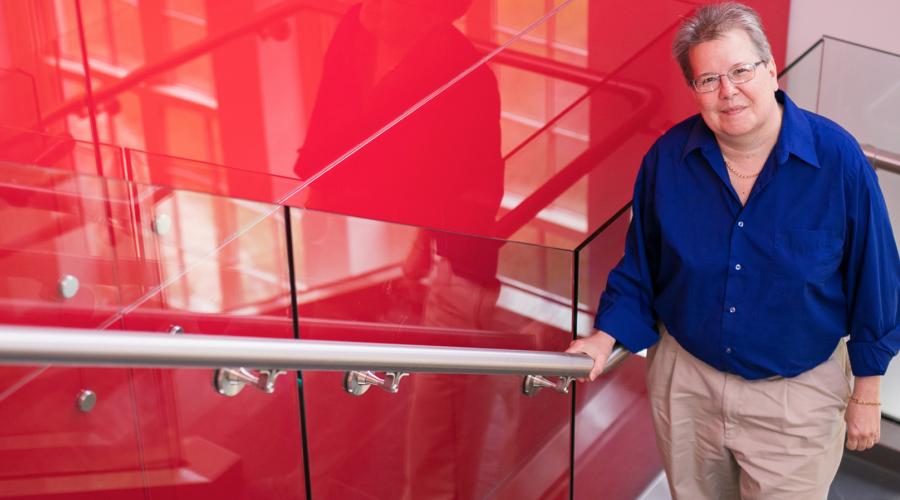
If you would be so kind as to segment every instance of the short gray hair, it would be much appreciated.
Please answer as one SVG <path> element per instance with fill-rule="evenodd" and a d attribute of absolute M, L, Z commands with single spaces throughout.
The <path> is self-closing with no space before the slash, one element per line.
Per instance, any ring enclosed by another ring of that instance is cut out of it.
<path fill-rule="evenodd" d="M 726 2 L 717 4 L 706 5 L 697 9 L 694 14 L 683 21 L 675 36 L 672 47 L 672 53 L 688 82 L 692 80 L 693 76 L 689 58 L 690 49 L 702 43 L 720 38 L 727 32 L 734 29 L 741 29 L 745 31 L 754 45 L 758 56 L 766 62 L 772 60 L 771 48 L 764 31 L 759 15 L 751 7 L 735 2 Z"/>

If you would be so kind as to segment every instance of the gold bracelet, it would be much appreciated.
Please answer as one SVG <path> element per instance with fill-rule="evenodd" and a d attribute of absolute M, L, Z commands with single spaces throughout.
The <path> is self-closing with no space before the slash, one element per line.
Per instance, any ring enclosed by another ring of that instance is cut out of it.
<path fill-rule="evenodd" d="M 870 406 L 881 406 L 881 402 L 877 401 L 867 401 L 861 400 L 851 396 L 850 399 L 849 397 L 850 402 L 861 405 Z"/>

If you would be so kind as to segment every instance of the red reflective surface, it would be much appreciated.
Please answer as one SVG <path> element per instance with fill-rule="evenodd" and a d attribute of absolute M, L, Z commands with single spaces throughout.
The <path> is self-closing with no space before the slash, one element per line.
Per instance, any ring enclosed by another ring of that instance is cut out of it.
<path fill-rule="evenodd" d="M 645 359 L 632 355 L 618 367 L 595 383 L 579 384 L 576 390 L 576 405 L 574 443 L 574 481 L 573 490 L 575 498 L 591 498 L 628 499 L 639 498 L 644 490 L 661 473 L 662 465 L 657 454 L 645 382 Z M 609 272 L 617 263 L 623 252 L 623 242 L 630 219 L 630 210 L 625 206 L 619 210 L 614 218 L 578 251 L 578 291 L 576 317 L 576 333 L 580 336 L 590 335 L 592 327 L 597 305 Z"/>
<path fill-rule="evenodd" d="M 0 172 L 4 229 L 0 235 L 0 302 L 5 323 L 93 327 L 120 304 L 118 274 L 129 262 L 117 252 L 126 241 L 109 222 L 121 213 L 123 192 L 101 178 L 74 175 L 69 171 L 3 163 Z M 0 404 L 4 423 L 0 440 L 0 489 L 6 497 L 23 498 L 63 494 L 73 498 L 141 498 L 143 487 L 140 444 L 135 428 L 137 420 L 130 407 L 134 397 L 130 370 L 12 366 L 0 366 Z M 84 389 L 99 395 L 99 403 L 90 415 L 79 410 L 76 402 Z M 63 291 L 73 291 L 72 278 L 80 277 L 76 295 L 67 298 Z M 70 165 L 77 163 L 74 153 L 60 163 Z"/>
<path fill-rule="evenodd" d="M 22 222 L 8 225 L 0 240 L 3 283 L 0 307 L 5 323 L 72 326 L 113 330 L 121 328 L 167 334 L 175 324 L 187 332 L 293 338 L 293 323 L 285 303 L 290 301 L 287 252 L 280 210 L 267 205 L 83 175 L 64 170 L 2 162 L 0 166 L 4 220 Z M 38 367 L 2 367 L 0 403 L 4 416 L 1 483 L 4 497 L 24 498 L 54 494 L 76 498 L 119 498 L 153 496 L 176 498 L 181 496 L 261 498 L 277 491 L 280 498 L 305 498 L 296 373 L 279 378 L 274 395 L 251 389 L 229 399 L 214 392 L 212 370 L 95 369 Z M 261 220 L 243 236 L 264 243 L 264 253 L 240 252 L 240 238 L 227 245 L 225 233 L 249 219 Z M 97 395 L 96 407 L 82 412 L 75 402 L 86 389 Z M 179 204 L 192 216 L 175 219 L 170 216 Z M 65 292 L 64 276 L 77 278 L 78 286 Z M 257 428 L 279 430 L 267 433 L 254 432 Z M 271 211 L 271 219 L 259 217 Z"/>
<path fill-rule="evenodd" d="M 141 258 L 158 268 L 157 280 L 145 280 L 141 295 L 126 299 L 127 307 L 121 312 L 123 329 L 167 333 L 176 325 L 186 333 L 206 333 L 291 339 L 294 335 L 289 307 L 290 299 L 287 250 L 281 209 L 270 205 L 188 191 L 133 184 L 141 213 Z M 300 413 L 295 371 L 278 378 L 272 395 L 249 387 L 234 397 L 223 397 L 214 390 L 212 370 L 134 370 L 135 410 L 140 417 L 140 429 L 149 491 L 166 498 L 193 497 L 214 497 L 264 498 L 277 492 L 278 498 L 305 498 L 300 429 Z M 254 225 L 234 236 L 252 220 Z M 183 209 L 189 217 L 174 217 Z M 164 220 L 172 221 L 167 229 Z"/>
<path fill-rule="evenodd" d="M 693 111 L 691 99 L 667 50 L 676 22 L 697 3 L 673 0 L 646 6 L 622 1 L 597 5 L 586 0 L 513 2 L 493 0 L 441 2 L 368 2 L 231 0 L 210 5 L 203 1 L 162 1 L 88 0 L 54 3 L 47 1 L 4 9 L 11 40 L 29 38 L 29 44 L 9 44 L 5 88 L 21 96 L 3 123 L 17 127 L 62 130 L 80 139 L 92 140 L 89 116 L 94 118 L 98 140 L 134 149 L 286 177 L 308 177 L 330 166 L 335 168 L 290 202 L 301 205 L 311 195 L 310 206 L 402 222 L 476 226 L 475 233 L 572 248 L 627 200 L 633 170 L 646 147 L 660 131 Z M 460 193 L 461 178 L 470 182 L 464 199 L 494 207 L 501 186 L 499 223 L 448 220 L 429 196 L 428 183 Z M 784 50 L 787 2 L 752 2 L 766 21 L 778 64 Z M 272 190 L 273 199 L 292 193 Z M 503 162 L 497 162 L 497 133 Z M 78 118 L 79 126 L 62 126 Z M 85 39 L 83 59 L 79 39 Z"/>
<path fill-rule="evenodd" d="M 294 211 L 293 223 L 295 256 L 301 338 L 512 349 L 562 350 L 569 342 L 571 299 L 572 254 L 568 251 L 500 241 L 310 211 Z M 379 498 L 498 497 L 515 499 L 514 491 L 531 491 L 543 498 L 569 491 L 565 466 L 544 477 L 525 473 L 523 459 L 553 462 L 568 455 L 570 398 L 545 392 L 532 399 L 521 395 L 521 377 L 427 374 L 414 374 L 401 382 L 401 393 L 389 395 L 376 390 L 357 398 L 340 392 L 342 373 L 304 372 L 304 381 L 312 494 L 316 496 L 342 498 L 359 489 Z M 368 463 L 378 474 L 360 474 L 355 464 Z"/>
<path fill-rule="evenodd" d="M 294 334 L 289 270 L 293 263 L 300 338 L 549 350 L 561 350 L 589 324 L 606 274 L 620 255 L 628 215 L 621 216 L 585 247 L 586 239 L 626 205 L 639 159 L 659 133 L 694 111 L 690 95 L 668 52 L 675 24 L 698 3 L 672 0 L 657 3 L 487 0 L 458 1 L 190 0 L 41 0 L 0 5 L 0 322 L 166 332 L 176 323 L 188 332 L 290 338 Z M 248 390 L 227 399 L 210 390 L 211 371 L 0 367 L 0 496 L 125 497 L 303 497 L 376 498 L 565 498 L 632 498 L 657 472 L 640 360 L 635 357 L 600 383 L 578 388 L 573 416 L 571 398 L 546 391 L 531 399 L 521 395 L 519 377 L 415 375 L 403 380 L 398 395 L 373 390 L 358 399 L 341 391 L 341 373 L 304 372 L 300 398 L 293 374 L 280 378 L 274 395 Z M 753 1 L 766 23 L 778 64 L 784 52 L 788 3 Z M 91 413 L 80 412 L 74 402 L 83 388 L 96 388 L 99 403 Z M 60 282 L 68 273 L 79 278 L 79 290 L 70 300 L 60 297 Z"/>

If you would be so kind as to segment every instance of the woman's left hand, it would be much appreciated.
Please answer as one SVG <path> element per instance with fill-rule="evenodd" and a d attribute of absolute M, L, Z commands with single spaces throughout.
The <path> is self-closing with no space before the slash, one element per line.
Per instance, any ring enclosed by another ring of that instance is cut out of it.
<path fill-rule="evenodd" d="M 847 439 L 846 446 L 848 450 L 855 451 L 862 451 L 873 447 L 880 440 L 881 416 L 881 407 L 876 405 L 863 405 L 850 401 L 845 414 L 845 420 L 847 424 Z"/>

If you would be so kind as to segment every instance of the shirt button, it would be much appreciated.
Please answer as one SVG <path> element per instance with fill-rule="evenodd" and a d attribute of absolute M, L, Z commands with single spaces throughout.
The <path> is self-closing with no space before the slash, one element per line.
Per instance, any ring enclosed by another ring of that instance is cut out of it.
<path fill-rule="evenodd" d="M 744 227 L 744 222 L 742 221 L 738 221 L 737 225 L 739 226 L 737 227 Z"/>
<path fill-rule="evenodd" d="M 736 264 L 735 266 L 735 270 L 741 270 L 742 266 L 740 264 Z"/>
<path fill-rule="evenodd" d="M 729 308 L 729 313 L 734 313 L 736 312 L 736 308 L 733 306 Z"/>
<path fill-rule="evenodd" d="M 730 347 L 726 347 L 725 350 L 726 353 L 729 354 L 733 351 L 732 350 Z"/>

